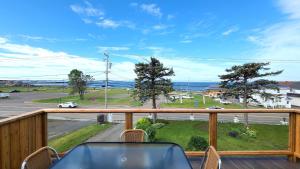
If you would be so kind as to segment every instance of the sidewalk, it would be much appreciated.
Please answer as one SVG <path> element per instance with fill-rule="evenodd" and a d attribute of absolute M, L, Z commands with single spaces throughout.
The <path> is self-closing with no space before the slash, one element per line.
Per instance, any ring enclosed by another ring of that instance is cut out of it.
<path fill-rule="evenodd" d="M 124 128 L 124 124 L 122 123 L 118 124 L 116 124 L 112 126 L 112 127 L 108 129 L 103 132 L 102 132 L 87 140 L 87 142 L 115 142 L 120 141 L 120 135 Z"/>

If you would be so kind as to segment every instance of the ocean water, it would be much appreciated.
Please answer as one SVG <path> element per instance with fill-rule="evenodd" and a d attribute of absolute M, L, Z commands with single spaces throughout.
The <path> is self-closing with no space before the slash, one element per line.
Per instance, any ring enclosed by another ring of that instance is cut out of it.
<path fill-rule="evenodd" d="M 219 85 L 218 84 L 217 82 L 173 82 L 173 88 L 178 91 L 201 91 L 209 89 L 215 88 Z M 60 81 L 44 80 L 41 80 L 37 81 L 24 81 L 22 82 L 28 83 L 35 86 L 68 86 L 68 82 L 66 81 Z M 109 81 L 108 86 L 111 88 L 134 88 L 134 82 L 122 81 Z M 89 87 L 100 88 L 106 87 L 105 86 L 105 81 L 93 81 L 88 84 Z"/>

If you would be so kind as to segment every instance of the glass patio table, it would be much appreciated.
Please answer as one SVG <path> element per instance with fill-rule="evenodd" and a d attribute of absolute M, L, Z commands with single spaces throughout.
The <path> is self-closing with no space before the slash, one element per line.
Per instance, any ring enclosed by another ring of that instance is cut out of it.
<path fill-rule="evenodd" d="M 50 169 L 192 169 L 192 168 L 183 150 L 179 145 L 172 143 L 137 143 L 115 142 L 114 143 L 108 142 L 93 142 L 89 143 L 84 143 L 76 147 L 69 152 L 60 160 L 53 165 Z"/>

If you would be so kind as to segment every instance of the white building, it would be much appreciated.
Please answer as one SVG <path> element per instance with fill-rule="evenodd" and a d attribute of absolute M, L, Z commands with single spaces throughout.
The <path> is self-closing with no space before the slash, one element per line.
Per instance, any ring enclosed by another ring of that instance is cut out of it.
<path fill-rule="evenodd" d="M 270 94 L 274 96 L 268 97 L 264 97 L 259 94 L 255 94 L 251 96 L 257 101 L 250 101 L 249 105 L 260 105 L 266 108 L 291 108 L 295 106 L 299 106 L 300 108 L 300 90 L 292 90 L 288 88 L 284 87 L 282 87 L 278 90 L 274 90 L 268 89 L 263 92 L 265 92 Z M 243 101 L 242 97 L 240 100 L 241 104 Z"/>
<path fill-rule="evenodd" d="M 292 107 L 300 107 L 300 93 L 288 93 L 287 96 L 291 99 L 291 103 Z"/>

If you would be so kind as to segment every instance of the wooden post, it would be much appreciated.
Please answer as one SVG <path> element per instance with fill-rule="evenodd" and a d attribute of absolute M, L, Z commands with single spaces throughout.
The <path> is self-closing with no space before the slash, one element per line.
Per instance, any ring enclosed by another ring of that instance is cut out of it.
<path fill-rule="evenodd" d="M 42 129 L 43 135 L 42 140 L 43 138 L 42 142 L 42 146 L 47 146 L 48 144 L 48 117 L 46 112 L 45 111 L 42 115 Z"/>
<path fill-rule="evenodd" d="M 294 157 L 295 156 L 293 160 L 297 161 L 297 158 L 300 158 L 300 114 L 295 114 L 295 144 L 294 142 L 295 146 L 295 148 L 294 155 L 295 153 Z"/>
<path fill-rule="evenodd" d="M 295 136 L 296 132 L 295 134 L 296 124 L 296 114 L 294 112 L 290 112 L 292 113 L 289 113 L 289 135 L 288 140 L 289 138 L 288 145 L 288 150 L 293 154 L 295 153 Z M 291 161 L 295 161 L 296 159 L 294 155 L 290 155 L 289 154 L 288 159 Z"/>
<path fill-rule="evenodd" d="M 133 113 L 126 113 L 125 116 L 125 129 L 132 129 L 133 127 Z"/>
<path fill-rule="evenodd" d="M 210 113 L 209 116 L 209 145 L 213 146 L 213 148 L 214 146 L 216 150 L 217 148 L 217 113 Z"/>

